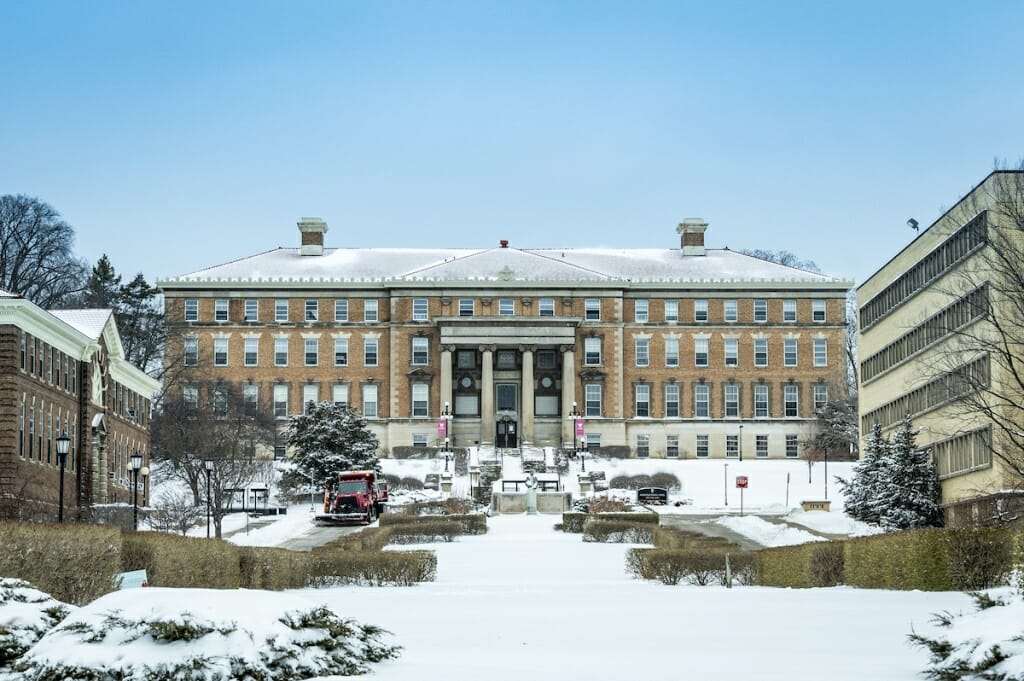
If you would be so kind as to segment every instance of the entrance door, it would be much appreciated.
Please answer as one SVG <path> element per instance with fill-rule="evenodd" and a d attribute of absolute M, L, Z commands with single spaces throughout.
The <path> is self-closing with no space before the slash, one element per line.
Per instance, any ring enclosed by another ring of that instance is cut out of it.
<path fill-rule="evenodd" d="M 497 383 L 496 387 L 496 402 L 497 412 L 495 421 L 496 425 L 495 446 L 505 448 L 513 448 L 518 446 L 518 426 L 517 421 L 511 414 L 518 414 L 518 385 L 510 383 Z"/>
<path fill-rule="evenodd" d="M 517 441 L 518 433 L 517 422 L 506 416 L 496 422 L 496 431 L 495 446 L 501 448 L 514 448 L 518 446 Z"/>

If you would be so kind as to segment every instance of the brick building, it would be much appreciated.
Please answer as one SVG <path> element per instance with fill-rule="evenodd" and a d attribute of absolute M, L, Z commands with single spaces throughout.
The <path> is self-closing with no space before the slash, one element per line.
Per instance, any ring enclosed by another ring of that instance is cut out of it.
<path fill-rule="evenodd" d="M 691 458 L 739 456 L 796 457 L 814 428 L 814 408 L 845 383 L 845 298 L 850 282 L 775 264 L 730 251 L 704 248 L 705 222 L 690 219 L 679 226 L 680 249 L 517 249 L 504 242 L 492 249 L 325 248 L 326 223 L 309 217 L 299 222 L 300 248 L 280 248 L 160 282 L 165 295 L 172 361 L 244 392 L 246 400 L 264 405 L 283 419 L 310 400 L 348 402 L 368 418 L 386 454 L 406 456 L 411 448 L 451 445 L 572 446 L 576 437 L 572 414 L 576 404 L 586 445 L 612 455 Z M 183 387 L 187 400 L 213 399 L 198 382 Z"/>
<path fill-rule="evenodd" d="M 55 439 L 64 432 L 71 439 L 64 480 L 64 511 L 67 519 L 92 519 L 95 505 L 132 501 L 129 455 L 137 450 L 144 455 L 144 465 L 148 465 L 150 400 L 158 384 L 125 360 L 111 310 L 44 310 L 20 297 L 0 291 L 0 516 L 55 520 L 57 516 L 61 473 Z M 144 480 L 140 480 L 140 503 L 148 496 Z"/>

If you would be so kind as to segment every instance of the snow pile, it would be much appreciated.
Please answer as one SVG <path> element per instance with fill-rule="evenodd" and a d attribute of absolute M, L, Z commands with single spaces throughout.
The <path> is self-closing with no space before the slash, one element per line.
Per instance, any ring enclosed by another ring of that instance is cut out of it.
<path fill-rule="evenodd" d="M 910 637 L 911 643 L 931 651 L 931 664 L 926 673 L 932 678 L 951 679 L 998 679 L 1004 681 L 1024 681 L 1024 600 L 1019 596 L 1009 595 L 1003 598 L 994 598 L 985 594 L 973 594 L 979 611 L 971 614 L 954 616 L 948 613 L 935 615 L 932 628 L 921 633 L 913 633 Z"/>
<path fill-rule="evenodd" d="M 759 517 L 749 515 L 740 517 L 736 516 L 725 516 L 713 521 L 766 547 L 773 547 L 794 545 L 817 541 L 825 541 L 825 539 L 802 530 L 782 524 L 770 522 Z"/>
<path fill-rule="evenodd" d="M 118 678 L 168 681 L 180 679 L 220 681 L 242 678 L 289 681 L 321 675 L 346 675 L 368 673 L 370 663 L 396 657 L 399 649 L 382 642 L 384 631 L 338 617 L 331 610 L 295 595 L 261 591 L 146 588 L 115 591 L 70 614 L 59 626 L 49 632 L 18 662 L 17 669 L 30 678 Z"/>
<path fill-rule="evenodd" d="M 855 537 L 884 533 L 883 528 L 853 519 L 842 513 L 836 513 L 816 511 L 807 512 L 800 510 L 794 510 L 784 517 L 787 522 L 804 526 L 813 531 L 825 534 Z"/>
<path fill-rule="evenodd" d="M 29 583 L 19 579 L 7 578 L 0 578 L 0 670 L 22 655 L 47 632 L 67 616 L 74 608 L 55 599 L 43 592 L 36 589 Z"/>

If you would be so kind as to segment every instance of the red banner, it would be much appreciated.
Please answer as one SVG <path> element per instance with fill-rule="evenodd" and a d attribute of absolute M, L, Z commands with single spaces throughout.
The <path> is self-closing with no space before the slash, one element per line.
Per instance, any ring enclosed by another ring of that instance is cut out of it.
<path fill-rule="evenodd" d="M 582 437 L 585 435 L 584 424 L 584 420 L 579 418 L 575 419 L 575 435 L 578 437 Z"/>
<path fill-rule="evenodd" d="M 438 436 L 442 438 L 447 436 L 447 418 L 440 418 L 438 421 L 437 430 Z"/>

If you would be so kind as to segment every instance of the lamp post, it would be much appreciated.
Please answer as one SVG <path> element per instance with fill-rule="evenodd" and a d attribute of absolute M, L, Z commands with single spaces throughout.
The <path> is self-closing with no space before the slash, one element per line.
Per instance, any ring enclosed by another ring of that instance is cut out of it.
<path fill-rule="evenodd" d="M 581 467 L 581 472 L 585 472 L 585 461 L 586 445 L 585 440 L 582 436 L 580 439 L 580 445 L 578 451 L 580 459 Z"/>
<path fill-rule="evenodd" d="M 130 465 L 133 481 L 133 531 L 137 531 L 138 521 L 138 480 L 139 472 L 142 466 L 143 456 L 140 452 L 136 451 L 131 454 L 130 459 Z"/>
<path fill-rule="evenodd" d="M 211 477 L 214 465 L 213 459 L 207 457 L 204 461 L 204 467 L 206 475 L 207 489 L 206 499 L 207 503 L 207 538 L 210 538 L 211 506 Z"/>
<path fill-rule="evenodd" d="M 67 456 L 69 452 L 70 444 L 70 439 L 65 431 L 56 438 L 56 448 L 60 466 L 59 495 L 59 509 L 58 522 L 63 523 L 64 499 L 64 481 Z"/>
<path fill-rule="evenodd" d="M 739 424 L 739 437 L 738 458 L 739 462 L 743 462 L 743 424 Z"/>
<path fill-rule="evenodd" d="M 573 448 L 572 455 L 575 459 L 579 451 L 577 447 L 576 432 L 576 427 L 577 419 L 582 415 L 578 410 L 578 405 L 575 400 L 572 405 L 572 410 L 569 415 L 572 423 L 571 431 L 572 435 Z"/>
<path fill-rule="evenodd" d="M 143 495 L 142 506 L 146 508 L 148 504 L 147 483 L 150 471 L 148 466 L 142 466 L 139 471 L 139 475 L 142 479 L 142 489 Z"/>
<path fill-rule="evenodd" d="M 442 412 L 442 416 L 445 420 L 446 444 L 446 449 L 448 446 L 448 438 L 450 438 L 451 446 L 454 446 L 455 442 L 454 434 L 452 431 L 451 426 L 453 418 L 453 414 L 451 411 L 449 402 L 445 402 L 444 411 Z"/>
<path fill-rule="evenodd" d="M 449 441 L 449 437 L 445 437 L 445 464 L 444 471 L 448 472 L 450 449 Z"/>

